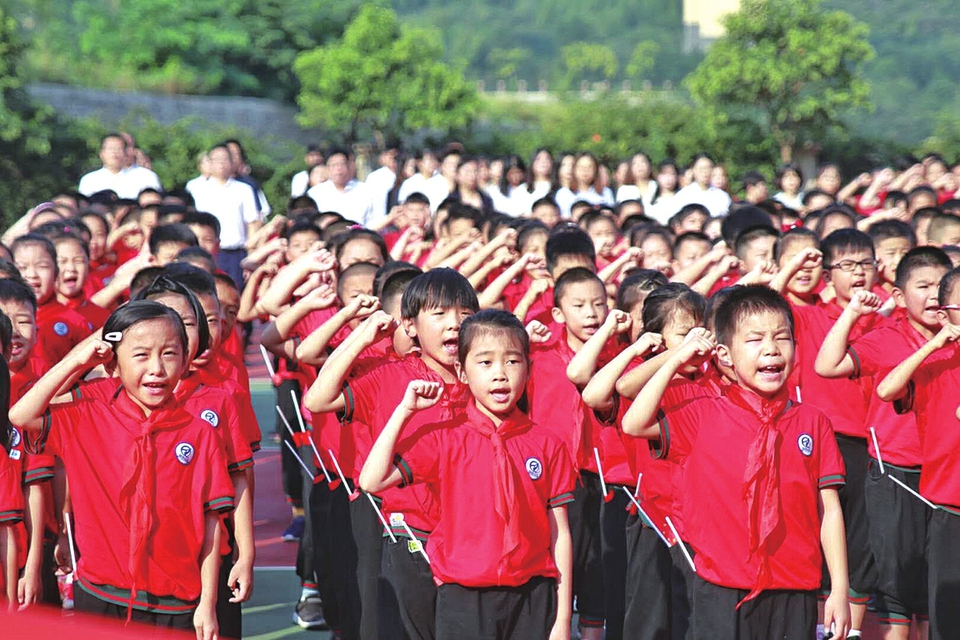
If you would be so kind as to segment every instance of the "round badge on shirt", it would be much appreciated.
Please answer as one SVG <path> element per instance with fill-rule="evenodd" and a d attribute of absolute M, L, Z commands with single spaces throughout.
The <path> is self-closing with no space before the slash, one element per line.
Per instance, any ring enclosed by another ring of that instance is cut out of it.
<path fill-rule="evenodd" d="M 205 420 L 214 427 L 217 427 L 219 423 L 219 418 L 218 414 L 214 411 L 210 409 L 205 409 L 207 410 L 202 411 L 200 415 L 201 419 Z"/>
<path fill-rule="evenodd" d="M 813 452 L 814 442 L 812 436 L 806 433 L 802 433 L 798 439 L 798 446 L 802 454 L 807 457 L 811 456 Z"/>
<path fill-rule="evenodd" d="M 11 428 L 10 445 L 11 448 L 16 447 L 19 445 L 22 439 L 20 431 L 16 427 Z"/>
<path fill-rule="evenodd" d="M 543 469 L 542 464 L 536 457 L 530 457 L 525 462 L 525 467 L 531 479 L 535 481 L 539 479 L 542 475 Z"/>
<path fill-rule="evenodd" d="M 53 325 L 53 330 L 57 335 L 62 337 L 67 335 L 68 329 L 67 325 L 63 322 L 58 322 Z"/>
<path fill-rule="evenodd" d="M 176 445 L 176 457 L 179 462 L 184 465 L 188 465 L 192 460 L 194 456 L 194 447 L 189 443 L 185 442 L 181 442 Z"/>

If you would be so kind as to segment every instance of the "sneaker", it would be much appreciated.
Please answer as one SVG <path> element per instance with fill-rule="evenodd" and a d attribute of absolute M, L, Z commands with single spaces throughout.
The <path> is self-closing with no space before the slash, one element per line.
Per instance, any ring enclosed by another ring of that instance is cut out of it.
<path fill-rule="evenodd" d="M 281 537 L 284 542 L 295 542 L 300 540 L 303 534 L 305 524 L 305 520 L 304 516 L 296 516 L 291 522 L 286 529 L 282 532 Z"/>
<path fill-rule="evenodd" d="M 306 630 L 323 630 L 329 628 L 325 619 L 321 599 L 319 595 L 309 595 L 301 599 L 297 604 L 293 617 L 293 623 Z"/>

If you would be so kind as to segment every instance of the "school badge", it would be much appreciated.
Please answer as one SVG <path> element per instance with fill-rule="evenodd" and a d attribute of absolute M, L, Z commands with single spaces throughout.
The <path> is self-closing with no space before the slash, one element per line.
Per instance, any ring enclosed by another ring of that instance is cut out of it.
<path fill-rule="evenodd" d="M 214 427 L 217 427 L 219 423 L 219 418 L 218 414 L 214 411 L 210 409 L 206 409 L 200 413 L 200 418 L 206 421 Z"/>
<path fill-rule="evenodd" d="M 22 439 L 21 434 L 18 429 L 14 427 L 15 428 L 11 428 L 10 443 L 11 448 L 16 447 L 21 443 Z"/>
<path fill-rule="evenodd" d="M 192 460 L 194 456 L 194 447 L 190 443 L 184 442 L 180 442 L 176 446 L 175 452 L 177 460 L 184 465 L 188 465 Z"/>
<path fill-rule="evenodd" d="M 525 467 L 531 479 L 535 481 L 539 479 L 542 475 L 543 471 L 542 463 L 535 457 L 530 457 L 525 462 Z"/>
<path fill-rule="evenodd" d="M 812 455 L 814 446 L 814 442 L 812 436 L 806 433 L 799 435 L 798 442 L 798 447 L 803 455 L 808 457 Z"/>
<path fill-rule="evenodd" d="M 56 322 L 53 326 L 53 330 L 57 335 L 62 337 L 67 335 L 68 331 L 68 328 L 66 324 L 62 322 Z"/>

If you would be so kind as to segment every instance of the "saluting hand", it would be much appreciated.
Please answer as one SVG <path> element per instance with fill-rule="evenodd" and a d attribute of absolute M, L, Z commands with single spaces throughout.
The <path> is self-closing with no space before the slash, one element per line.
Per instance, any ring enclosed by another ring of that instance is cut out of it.
<path fill-rule="evenodd" d="M 641 357 L 659 351 L 663 346 L 663 339 L 662 335 L 658 333 L 649 332 L 641 334 L 633 346 L 636 357 Z"/>
<path fill-rule="evenodd" d="M 687 363 L 699 357 L 707 356 L 713 351 L 716 346 L 716 339 L 712 333 L 701 327 L 698 327 L 693 329 L 688 333 L 683 342 L 677 349 L 676 356 L 682 363 Z"/>
<path fill-rule="evenodd" d="M 443 385 L 440 383 L 421 380 L 414 380 L 409 383 L 401 404 L 408 410 L 414 412 L 424 410 L 433 406 L 437 403 L 442 395 L 443 389 Z"/>
<path fill-rule="evenodd" d="M 879 296 L 869 291 L 863 290 L 857 290 L 851 298 L 848 308 L 850 311 L 858 316 L 866 316 L 877 312 L 881 308 L 883 304 Z"/>
<path fill-rule="evenodd" d="M 621 334 L 629 331 L 632 324 L 632 320 L 629 314 L 619 309 L 613 309 L 608 314 L 604 322 L 604 327 L 614 335 Z"/>

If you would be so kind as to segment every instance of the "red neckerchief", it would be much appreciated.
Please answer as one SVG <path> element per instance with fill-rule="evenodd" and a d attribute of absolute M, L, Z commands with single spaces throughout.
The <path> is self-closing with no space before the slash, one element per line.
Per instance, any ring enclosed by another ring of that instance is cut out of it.
<path fill-rule="evenodd" d="M 133 604 L 136 598 L 140 574 L 144 567 L 147 544 L 153 527 L 153 497 L 156 491 L 155 436 L 158 431 L 180 429 L 188 425 L 193 418 L 174 402 L 168 402 L 145 417 L 141 408 L 131 400 L 125 390 L 120 388 L 110 403 L 129 428 L 137 428 L 139 432 L 135 439 L 130 457 L 124 468 L 124 478 L 119 497 L 119 506 L 129 519 L 129 546 L 128 569 L 131 575 L 131 586 L 127 614 L 127 622 L 131 621 Z"/>
<path fill-rule="evenodd" d="M 516 470 L 510 463 L 505 443 L 507 439 L 527 432 L 533 424 L 525 414 L 515 407 L 511 413 L 503 419 L 498 428 L 476 405 L 475 400 L 471 400 L 466 405 L 467 425 L 488 439 L 494 450 L 494 465 L 493 482 L 496 513 L 504 525 L 503 545 L 498 564 L 498 575 L 502 574 L 509 562 L 509 557 L 521 546 L 521 532 L 516 521 L 511 518 L 511 511 L 516 507 Z"/>
<path fill-rule="evenodd" d="M 751 446 L 743 479 L 742 498 L 747 504 L 750 558 L 757 557 L 759 561 L 757 581 L 753 589 L 738 605 L 757 597 L 770 583 L 770 572 L 767 542 L 782 522 L 782 504 L 779 490 L 780 482 L 778 454 L 782 437 L 776 426 L 776 421 L 790 406 L 791 402 L 786 388 L 782 389 L 775 398 L 768 400 L 736 384 L 724 387 L 724 394 L 735 405 L 757 416 L 760 424 L 756 438 Z"/>

